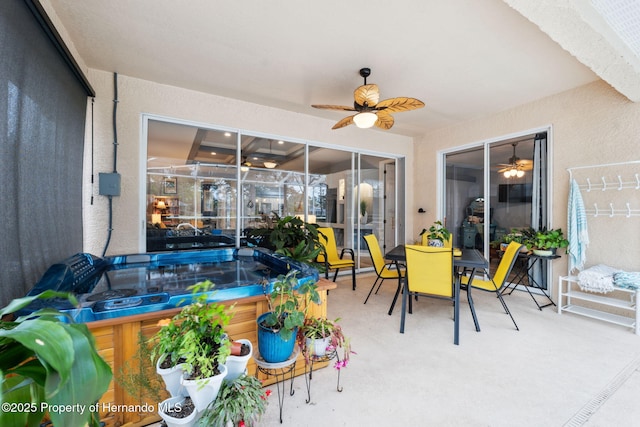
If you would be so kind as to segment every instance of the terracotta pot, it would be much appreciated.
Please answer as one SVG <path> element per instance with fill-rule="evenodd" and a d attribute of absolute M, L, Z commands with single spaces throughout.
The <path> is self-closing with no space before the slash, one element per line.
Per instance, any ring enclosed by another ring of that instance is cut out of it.
<path fill-rule="evenodd" d="M 235 356 L 241 356 L 242 342 L 236 341 L 232 341 L 231 344 L 231 351 L 230 355 Z"/>

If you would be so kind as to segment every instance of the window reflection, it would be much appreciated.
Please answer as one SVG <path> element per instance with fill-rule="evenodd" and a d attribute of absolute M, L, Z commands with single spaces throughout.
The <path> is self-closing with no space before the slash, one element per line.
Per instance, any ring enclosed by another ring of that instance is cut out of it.
<path fill-rule="evenodd" d="M 390 249 L 396 244 L 395 219 L 395 160 L 333 148 L 319 147 L 281 139 L 209 129 L 148 119 L 147 188 L 147 251 L 205 248 L 227 245 L 239 246 L 246 231 L 253 228 L 268 227 L 278 218 L 286 216 L 299 216 L 310 222 L 334 229 L 339 248 L 348 247 L 358 250 L 360 268 L 370 266 L 368 254 L 361 237 L 373 232 Z"/>

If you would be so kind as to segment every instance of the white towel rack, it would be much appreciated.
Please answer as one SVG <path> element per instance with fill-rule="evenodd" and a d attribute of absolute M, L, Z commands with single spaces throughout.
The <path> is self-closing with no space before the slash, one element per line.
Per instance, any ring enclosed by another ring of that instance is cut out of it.
<path fill-rule="evenodd" d="M 640 218 L 640 196 L 637 192 L 640 188 L 640 160 L 623 162 L 574 167 L 567 169 L 570 175 L 569 184 L 571 185 L 574 179 L 574 171 L 580 171 L 575 174 L 575 179 L 582 194 L 586 214 L 595 219 L 591 222 L 595 229 L 601 231 L 597 236 L 602 237 L 603 230 L 609 230 L 619 219 L 635 227 L 636 223 L 628 223 L 625 218 Z M 632 328 L 636 334 L 640 335 L 640 290 L 618 289 L 610 294 L 602 294 L 580 290 L 577 276 L 568 275 L 559 277 L 557 294 L 558 298 L 557 305 L 558 313 L 568 312 L 605 321 Z M 611 262 L 611 258 L 604 254 L 604 258 Z"/>
<path fill-rule="evenodd" d="M 613 180 L 610 175 L 590 178 L 588 176 L 584 182 L 578 182 L 578 187 L 586 193 L 594 191 L 607 192 L 607 191 L 640 190 L 640 172 L 630 172 L 625 170 L 626 175 L 623 173 L 616 173 Z M 638 201 L 639 197 L 635 196 L 633 201 L 620 201 L 621 194 L 614 197 L 615 201 L 606 201 L 599 197 L 601 204 L 593 203 L 593 207 L 586 207 L 585 211 L 589 216 L 596 217 L 622 217 L 631 218 L 640 216 L 640 205 Z M 570 175 L 570 183 L 573 179 L 573 171 L 584 169 L 613 168 L 622 169 L 626 166 L 633 165 L 638 165 L 640 170 L 640 160 L 636 161 L 632 161 L 612 163 L 573 167 L 567 169 Z"/>

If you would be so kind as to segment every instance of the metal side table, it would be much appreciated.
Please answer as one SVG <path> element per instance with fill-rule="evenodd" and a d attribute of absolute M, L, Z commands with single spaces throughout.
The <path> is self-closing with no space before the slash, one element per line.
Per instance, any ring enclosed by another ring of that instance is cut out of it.
<path fill-rule="evenodd" d="M 286 385 L 286 378 L 288 374 L 290 377 L 290 393 L 291 397 L 294 393 L 293 384 L 296 363 L 299 353 L 299 349 L 296 347 L 293 353 L 286 361 L 275 363 L 270 363 L 265 361 L 258 355 L 254 357 L 257 367 L 257 371 L 261 372 L 268 376 L 274 376 L 276 379 L 276 387 L 278 394 L 279 414 L 281 424 L 282 422 L 282 414 Z"/>
<path fill-rule="evenodd" d="M 337 351 L 337 349 L 333 349 L 325 354 L 324 356 L 309 356 L 309 361 L 305 365 L 305 377 L 308 395 L 306 402 L 307 404 L 310 403 L 311 399 L 310 395 L 311 383 L 313 372 L 313 366 L 314 362 L 328 362 L 336 358 L 339 364 L 340 360 Z M 337 386 L 336 388 L 338 392 L 342 392 L 343 389 L 340 385 L 340 369 L 337 369 L 338 372 L 337 377 Z"/>
<path fill-rule="evenodd" d="M 518 271 L 513 282 L 513 285 L 508 293 L 509 296 L 516 289 L 518 285 L 522 285 L 532 298 L 539 310 L 547 306 L 556 305 L 549 295 L 546 285 L 546 278 L 540 278 L 543 283 L 539 283 L 536 281 L 531 273 L 534 266 L 539 262 L 545 262 L 557 259 L 561 257 L 560 255 L 554 255 L 544 256 L 538 255 L 531 253 L 533 254 L 519 254 L 517 262 L 521 263 L 520 271 Z M 530 289 L 530 287 L 538 289 L 544 297 L 546 297 L 549 302 L 541 305 L 536 299 Z M 507 286 L 503 291 L 504 294 L 510 286 Z"/>

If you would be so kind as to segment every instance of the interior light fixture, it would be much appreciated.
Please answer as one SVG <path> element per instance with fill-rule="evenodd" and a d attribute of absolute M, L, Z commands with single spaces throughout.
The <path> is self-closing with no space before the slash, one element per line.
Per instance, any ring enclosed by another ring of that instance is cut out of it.
<path fill-rule="evenodd" d="M 268 160 L 263 162 L 264 167 L 268 169 L 272 169 L 276 167 L 277 165 L 278 164 L 274 161 L 272 160 Z M 272 142 L 270 139 L 269 144 L 269 155 L 272 156 Z"/>
<path fill-rule="evenodd" d="M 164 201 L 163 200 L 159 200 L 156 205 L 156 208 L 162 210 L 166 209 L 166 205 Z"/>
<path fill-rule="evenodd" d="M 263 163 L 266 168 L 271 169 L 275 168 L 277 165 L 277 163 L 270 161 L 266 161 Z"/>
<path fill-rule="evenodd" d="M 357 114 L 353 117 L 353 121 L 357 127 L 362 128 L 370 128 L 374 125 L 378 118 L 376 114 L 371 112 L 362 112 Z"/>

